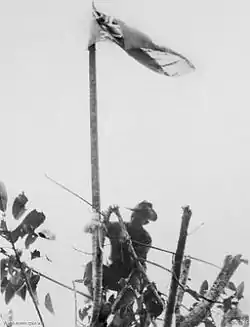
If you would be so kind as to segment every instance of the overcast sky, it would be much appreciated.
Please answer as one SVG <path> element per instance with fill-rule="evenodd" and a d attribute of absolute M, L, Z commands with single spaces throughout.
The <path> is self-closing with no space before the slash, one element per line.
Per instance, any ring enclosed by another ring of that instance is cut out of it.
<path fill-rule="evenodd" d="M 97 8 L 117 17 L 149 34 L 157 41 L 187 56 L 197 68 L 194 73 L 174 79 L 159 75 L 139 64 L 112 43 L 98 44 L 97 58 L 101 199 L 103 209 L 114 203 L 120 205 L 125 218 L 129 220 L 129 212 L 125 210 L 143 199 L 152 201 L 160 219 L 147 227 L 153 238 L 153 245 L 175 251 L 181 219 L 181 206 L 189 204 L 193 212 L 190 225 L 190 231 L 204 222 L 204 226 L 188 238 L 187 253 L 221 265 L 226 254 L 242 254 L 249 259 L 249 214 L 250 210 L 249 191 L 250 179 L 249 78 L 250 74 L 249 19 L 250 1 L 216 0 L 165 1 L 131 0 L 96 1 Z M 83 274 L 82 264 L 91 258 L 74 253 L 71 249 L 72 244 L 84 250 L 91 250 L 91 238 L 83 234 L 82 228 L 91 217 L 91 209 L 44 178 L 45 172 L 91 201 L 88 71 L 88 59 L 87 44 L 91 5 L 90 1 L 47 0 L 43 1 L 24 0 L 0 1 L 0 108 L 1 147 L 0 178 L 7 186 L 10 199 L 24 189 L 30 200 L 30 208 L 42 209 L 47 217 L 46 226 L 57 233 L 58 241 L 45 248 L 54 260 L 52 264 L 38 263 L 40 270 L 70 285 L 72 279 L 81 278 Z M 74 305 L 72 293 L 45 281 L 40 298 L 49 290 L 57 313 L 55 319 L 45 314 L 47 325 L 73 326 Z M 193 262 L 191 271 L 192 285 L 196 290 L 205 278 L 211 283 L 219 271 L 204 264 Z M 12 305 L 16 319 L 37 320 L 34 310 L 15 299 Z M 166 272 L 150 267 L 150 277 L 157 282 L 161 290 L 166 292 L 170 277 Z M 172 259 L 167 255 L 151 249 L 150 258 L 170 268 Z M 241 266 L 233 280 L 237 283 L 249 279 L 248 266 Z M 249 309 L 249 296 L 244 303 L 245 310 Z"/>

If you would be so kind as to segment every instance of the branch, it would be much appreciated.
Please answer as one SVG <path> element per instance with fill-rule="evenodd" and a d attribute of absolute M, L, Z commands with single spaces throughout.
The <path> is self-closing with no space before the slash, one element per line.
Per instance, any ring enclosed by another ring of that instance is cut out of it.
<path fill-rule="evenodd" d="M 184 319 L 181 323 L 179 327 L 193 327 L 197 326 L 208 316 L 211 309 L 215 302 L 217 302 L 224 289 L 227 285 L 230 279 L 239 266 L 242 261 L 241 255 L 237 255 L 233 257 L 230 255 L 225 257 L 224 263 L 222 268 L 220 272 L 212 286 L 206 295 L 207 300 L 204 299 L 199 302 L 193 309 Z"/>
<path fill-rule="evenodd" d="M 173 268 L 173 272 L 171 280 L 169 299 L 166 310 L 165 315 L 164 323 L 164 327 L 171 327 L 175 305 L 176 296 L 179 283 L 180 274 L 181 270 L 181 266 L 183 258 L 185 247 L 189 223 L 192 213 L 189 207 L 189 206 L 183 208 L 182 222 L 179 237 L 176 253 L 174 260 Z"/>
<path fill-rule="evenodd" d="M 176 327 L 178 327 L 180 324 L 182 317 L 181 318 L 180 308 L 182 305 L 182 303 L 185 291 L 184 292 L 183 286 L 184 288 L 185 287 L 187 282 L 191 264 L 191 262 L 190 258 L 185 258 L 183 261 L 181 271 L 180 282 L 183 287 L 180 287 L 179 285 L 178 289 L 177 294 L 175 311 L 176 319 Z"/>
<path fill-rule="evenodd" d="M 76 293 L 85 297 L 91 300 L 92 300 L 92 297 L 80 291 L 76 290 L 73 290 L 75 289 L 58 281 L 32 268 L 31 269 L 32 271 L 39 274 L 42 277 L 58 285 L 71 291 L 76 292 Z"/>
<path fill-rule="evenodd" d="M 122 218 L 118 207 L 114 207 L 116 208 L 113 208 L 115 214 L 116 214 L 120 224 L 126 240 L 128 245 L 129 250 L 136 265 L 138 270 L 141 272 L 145 281 L 148 285 L 148 287 L 152 292 L 159 303 L 164 307 L 164 306 L 163 302 L 153 283 L 151 283 L 137 255 L 132 244 L 132 241 L 128 233 L 124 222 Z"/>
<path fill-rule="evenodd" d="M 12 248 L 15 254 L 16 259 L 18 263 L 22 274 L 24 279 L 29 293 L 31 297 L 36 311 L 40 320 L 42 326 L 45 327 L 45 325 L 36 300 L 29 280 L 26 274 L 25 270 L 21 261 L 18 253 L 12 238 L 11 232 L 8 232 L 9 236 L 9 240 L 12 246 Z"/>
<path fill-rule="evenodd" d="M 42 273 L 33 268 L 27 266 L 30 270 L 37 274 L 38 274 L 45 279 L 46 279 L 62 287 L 74 292 L 74 288 L 71 288 L 71 287 L 64 284 Z M 92 298 L 91 296 L 80 291 L 76 290 L 76 293 L 85 297 L 92 300 Z M 2 251 L 1 252 L 2 248 L 0 248 L 0 253 L 8 257 L 10 257 L 10 255 L 5 252 L 7 251 Z"/>

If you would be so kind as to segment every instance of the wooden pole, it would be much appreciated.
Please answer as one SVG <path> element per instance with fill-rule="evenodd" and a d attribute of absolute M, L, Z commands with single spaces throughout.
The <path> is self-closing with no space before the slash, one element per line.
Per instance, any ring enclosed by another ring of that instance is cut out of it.
<path fill-rule="evenodd" d="M 189 206 L 183 208 L 183 211 L 181 227 L 179 237 L 176 253 L 174 261 L 169 295 L 168 302 L 165 314 L 164 325 L 164 327 L 171 327 L 172 325 L 173 316 L 175 307 L 176 296 L 179 284 L 180 275 L 182 262 L 184 253 L 189 223 L 192 213 L 189 207 Z"/>
<path fill-rule="evenodd" d="M 93 218 L 96 222 L 100 222 L 100 194 L 99 171 L 98 142 L 98 130 L 97 107 L 97 97 L 96 74 L 96 48 L 95 43 L 89 47 L 89 78 L 90 100 L 90 112 L 91 156 L 91 165 L 92 187 L 92 192 Z M 102 302 L 102 263 L 103 259 L 101 246 L 101 235 L 100 231 L 101 227 L 97 223 L 92 235 L 92 269 L 93 291 L 93 309 L 91 322 L 91 326 L 96 326 Z"/>

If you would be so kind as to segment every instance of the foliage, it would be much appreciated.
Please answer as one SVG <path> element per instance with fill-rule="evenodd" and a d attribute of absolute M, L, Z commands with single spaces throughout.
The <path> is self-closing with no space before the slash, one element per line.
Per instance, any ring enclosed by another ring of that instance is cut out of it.
<path fill-rule="evenodd" d="M 0 181 L 0 236 L 6 240 L 11 246 L 11 250 L 7 251 L 4 247 L 0 247 L 0 252 L 2 255 L 0 262 L 0 269 L 1 293 L 3 296 L 6 304 L 10 304 L 14 297 L 19 297 L 25 302 L 28 291 L 37 304 L 38 302 L 37 289 L 40 281 L 41 275 L 29 267 L 26 263 L 21 260 L 23 254 L 21 249 L 16 248 L 17 241 L 23 238 L 25 250 L 29 252 L 31 260 L 42 258 L 40 251 L 33 247 L 37 239 L 41 238 L 45 240 L 52 241 L 56 239 L 55 234 L 47 229 L 40 229 L 46 219 L 45 214 L 34 209 L 28 210 L 27 205 L 29 200 L 24 191 L 14 198 L 10 211 L 8 208 L 8 194 L 4 183 Z M 130 287 L 129 278 L 126 280 L 121 280 L 122 291 L 115 295 L 108 296 L 107 290 L 104 289 L 102 305 L 99 317 L 99 323 L 98 327 L 111 326 L 109 327 L 122 326 L 127 327 L 132 326 L 145 327 L 151 325 L 156 326 L 156 321 L 162 313 L 166 302 L 162 299 L 162 294 L 158 292 L 155 284 L 148 281 L 139 292 Z M 222 318 L 221 323 L 221 327 L 231 327 L 235 321 L 245 327 L 249 326 L 249 316 L 243 313 L 239 308 L 239 304 L 244 296 L 244 281 L 237 286 L 229 280 L 225 290 L 221 295 L 219 301 L 214 303 L 212 308 L 221 312 Z M 184 292 L 192 296 L 196 300 L 188 311 L 190 311 L 202 300 L 206 300 L 206 295 L 209 289 L 208 281 L 204 279 L 198 292 L 190 288 L 188 285 L 182 286 Z M 77 320 L 81 326 L 89 326 L 91 311 L 93 308 L 91 304 L 87 304 L 85 307 L 76 311 Z M 207 327 L 215 327 L 216 325 L 213 316 L 213 312 L 211 309 L 202 323 Z M 51 297 L 48 292 L 44 299 L 44 306 L 51 314 L 55 314 Z M 10 219 L 19 224 L 12 230 L 8 229 Z M 11 319 L 7 326 L 12 327 Z M 248 260 L 241 260 L 247 264 Z M 124 243 L 129 241 L 126 237 Z"/>
<path fill-rule="evenodd" d="M 226 289 L 234 294 L 227 295 L 225 290 L 221 298 L 220 304 L 215 303 L 214 308 L 220 311 L 222 316 L 221 323 L 221 327 L 231 327 L 235 322 L 245 327 L 249 326 L 249 316 L 241 311 L 239 307 L 240 300 L 244 298 L 243 294 L 244 292 L 244 282 L 242 282 L 237 286 L 232 282 L 230 280 L 226 287 Z M 205 327 L 212 327 L 216 326 L 214 321 L 212 312 L 211 311 L 209 317 L 204 321 Z M 207 291 L 209 287 L 207 280 L 202 283 L 200 290 L 200 295 L 205 296 Z M 194 306 L 197 304 L 195 302 Z"/>
<path fill-rule="evenodd" d="M 39 237 L 48 240 L 55 240 L 55 235 L 47 229 L 37 232 L 37 230 L 44 222 L 46 218 L 43 212 L 39 212 L 35 209 L 28 212 L 27 203 L 28 205 L 28 197 L 23 192 L 16 196 L 11 206 L 11 210 L 8 210 L 8 197 L 6 188 L 3 182 L 0 181 L 0 236 L 10 243 L 12 250 L 7 252 L 3 247 L 0 248 L 0 252 L 5 256 L 0 260 L 1 266 L 1 292 L 4 297 L 6 304 L 9 304 L 14 297 L 18 296 L 24 301 L 26 300 L 27 290 L 32 293 L 31 295 L 38 304 L 37 289 L 40 279 L 40 275 L 32 270 L 26 263 L 21 261 L 22 254 L 22 250 L 17 249 L 15 244 L 20 238 L 24 240 L 25 249 L 29 251 L 31 260 L 41 258 L 40 251 L 36 249 L 31 252 L 30 247 Z M 45 298 L 45 307 L 52 313 L 54 313 L 51 297 L 48 293 Z M 8 222 L 12 219 L 20 223 L 12 230 L 8 230 Z"/>

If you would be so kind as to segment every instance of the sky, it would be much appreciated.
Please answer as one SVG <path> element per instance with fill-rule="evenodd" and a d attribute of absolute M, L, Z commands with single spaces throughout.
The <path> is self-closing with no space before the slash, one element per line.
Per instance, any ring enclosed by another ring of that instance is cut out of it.
<path fill-rule="evenodd" d="M 127 221 L 130 213 L 124 208 L 133 206 L 144 199 L 152 202 L 159 216 L 158 221 L 147 226 L 155 246 L 175 251 L 181 220 L 182 206 L 190 205 L 193 213 L 190 224 L 190 231 L 204 223 L 202 227 L 188 237 L 186 253 L 221 266 L 226 254 L 240 254 L 249 259 L 249 214 L 250 154 L 249 104 L 250 48 L 248 43 L 250 24 L 248 14 L 250 5 L 247 0 L 236 1 L 228 0 L 214 1 L 195 0 L 183 1 L 116 0 L 100 1 L 95 2 L 98 9 L 115 16 L 146 33 L 159 43 L 168 46 L 188 57 L 197 68 L 194 73 L 178 78 L 170 78 L 156 74 L 135 61 L 115 45 L 108 42 L 97 44 L 97 72 L 101 205 L 104 210 L 111 204 L 118 204 Z M 83 227 L 91 218 L 91 209 L 74 197 L 45 179 L 45 173 L 82 195 L 86 200 L 91 200 L 88 59 L 87 47 L 91 14 L 91 1 L 47 0 L 43 1 L 19 0 L 6 1 L 0 0 L 0 80 L 1 146 L 0 179 L 6 184 L 10 201 L 23 190 L 29 198 L 29 208 L 42 210 L 47 218 L 44 227 L 49 228 L 57 234 L 57 242 L 37 244 L 54 260 L 50 262 L 31 263 L 37 268 L 70 285 L 72 280 L 82 278 L 84 265 L 90 258 L 73 251 L 72 246 L 91 252 L 91 237 L 83 233 Z M 54 318 L 43 309 L 46 325 L 74 326 L 74 294 L 46 281 L 41 282 L 41 303 L 45 293 L 50 291 L 56 314 Z M 218 273 L 215 268 L 193 261 L 191 270 L 192 286 L 197 289 L 205 278 L 212 283 Z M 33 307 L 16 299 L 11 306 L 17 320 L 37 320 Z M 246 281 L 246 297 L 242 305 L 245 311 L 249 311 L 250 296 L 248 267 L 242 264 L 232 280 L 236 283 Z M 149 267 L 150 278 L 156 281 L 162 291 L 167 292 L 170 275 L 154 267 Z M 149 258 L 167 267 L 171 268 L 171 257 L 151 249 Z M 14 228 L 15 224 L 10 218 L 9 224 Z"/>

